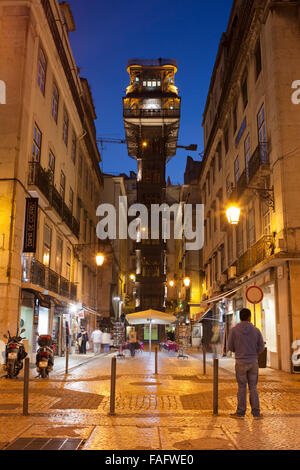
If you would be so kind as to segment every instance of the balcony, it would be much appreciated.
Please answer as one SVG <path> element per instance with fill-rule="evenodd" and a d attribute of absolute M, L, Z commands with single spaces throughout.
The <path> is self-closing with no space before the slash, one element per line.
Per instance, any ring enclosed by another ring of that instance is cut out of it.
<path fill-rule="evenodd" d="M 61 276 L 57 273 L 41 263 L 34 258 L 30 256 L 24 256 L 23 259 L 22 278 L 22 282 L 28 284 L 33 284 L 72 300 L 76 301 L 77 297 L 77 286 L 73 283 Z"/>
<path fill-rule="evenodd" d="M 162 109 L 158 108 L 156 109 L 124 109 L 123 112 L 123 117 L 126 118 L 176 118 L 180 119 L 180 110 L 179 108 L 169 109 Z"/>
<path fill-rule="evenodd" d="M 264 236 L 250 248 L 238 259 L 237 264 L 237 275 L 239 276 L 243 274 L 264 260 L 269 257 L 270 253 L 270 245 L 273 239 L 272 236 L 268 236 Z"/>
<path fill-rule="evenodd" d="M 72 214 L 71 210 L 68 207 L 64 202 L 60 194 L 54 186 L 52 182 L 52 176 L 51 172 L 46 172 L 41 166 L 39 162 L 29 162 L 29 170 L 28 185 L 37 187 L 47 199 L 51 207 L 55 210 L 62 220 L 76 237 L 79 238 L 80 227 L 79 223 Z"/>
<path fill-rule="evenodd" d="M 255 186 L 256 184 L 260 184 L 262 179 L 269 175 L 269 166 L 268 143 L 261 143 L 255 150 L 250 159 L 248 163 L 248 167 L 244 170 L 236 184 L 236 188 L 237 198 L 241 198 L 241 197 L 246 190 L 248 186 Z"/>

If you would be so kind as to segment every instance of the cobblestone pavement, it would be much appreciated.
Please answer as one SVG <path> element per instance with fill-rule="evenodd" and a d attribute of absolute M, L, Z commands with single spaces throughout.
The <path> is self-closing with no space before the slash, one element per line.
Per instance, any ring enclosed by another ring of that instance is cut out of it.
<path fill-rule="evenodd" d="M 159 353 L 158 364 L 158 375 L 154 375 L 154 355 L 147 352 L 117 360 L 116 416 L 110 416 L 110 371 L 112 354 L 95 357 L 91 355 L 83 359 L 72 357 L 69 363 L 69 374 L 65 374 L 63 358 L 57 360 L 54 370 L 49 379 L 37 379 L 35 369 L 30 370 L 29 416 L 22 416 L 23 384 L 22 376 L 15 380 L 0 378 L 0 449 L 19 437 L 79 437 L 83 439 L 82 449 L 123 450 L 127 449 L 196 450 L 206 449 L 299 450 L 300 395 L 299 376 L 269 369 L 261 369 L 258 388 L 264 419 L 257 421 L 252 419 L 249 408 L 245 420 L 234 420 L 228 415 L 235 411 L 237 388 L 234 373 L 234 361 L 227 358 L 220 360 L 219 377 L 219 416 L 212 415 L 212 390 L 213 386 L 211 360 L 207 362 L 207 374 L 203 375 L 202 356 L 195 351 L 191 351 L 188 359 L 179 359 L 164 352 Z"/>

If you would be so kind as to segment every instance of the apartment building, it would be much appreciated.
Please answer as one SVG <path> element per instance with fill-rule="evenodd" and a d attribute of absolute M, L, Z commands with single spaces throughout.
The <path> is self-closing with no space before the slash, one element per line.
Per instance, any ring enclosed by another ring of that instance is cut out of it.
<path fill-rule="evenodd" d="M 292 83 L 300 77 L 299 53 L 300 39 L 299 2 L 262 0 L 258 2 L 249 0 L 234 0 L 227 30 L 222 36 L 212 76 L 203 119 L 205 150 L 201 175 L 199 180 L 205 211 L 205 242 L 203 252 L 203 260 L 205 271 L 205 292 L 202 305 L 206 307 L 208 318 L 225 324 L 224 339 L 224 353 L 229 330 L 239 321 L 238 312 L 244 306 L 252 310 L 252 322 L 262 331 L 268 351 L 268 363 L 271 367 L 293 372 L 292 354 L 295 342 L 300 336 L 299 284 L 300 280 L 300 212 L 297 205 L 300 199 L 299 177 L 300 173 L 299 146 L 299 108 L 291 101 Z M 255 306 L 247 300 L 247 288 L 254 285 L 259 286 L 263 293 L 263 300 Z M 233 204 L 240 209 L 240 218 L 237 225 L 228 224 L 225 213 L 227 208 Z"/>
<path fill-rule="evenodd" d="M 0 331 L 10 330 L 14 333 L 17 327 L 25 327 L 30 353 L 34 354 L 36 346 L 36 334 L 51 334 L 56 344 L 56 354 L 62 354 L 69 338 L 69 344 L 74 351 L 76 337 L 79 327 L 94 328 L 99 311 L 97 304 L 97 288 L 98 278 L 95 261 L 98 242 L 96 238 L 96 208 L 99 203 L 103 180 L 99 167 L 100 155 L 97 146 L 94 120 L 96 116 L 90 88 L 86 79 L 80 78 L 70 45 L 69 36 L 75 27 L 70 7 L 66 2 L 59 3 L 55 0 L 43 0 L 39 2 L 2 0 L 0 4 L 0 62 L 1 78 L 6 85 L 6 101 L 0 108 Z"/>

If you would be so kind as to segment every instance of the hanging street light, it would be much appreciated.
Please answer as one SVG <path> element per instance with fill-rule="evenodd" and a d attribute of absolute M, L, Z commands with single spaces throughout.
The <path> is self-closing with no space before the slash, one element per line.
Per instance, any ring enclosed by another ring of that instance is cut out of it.
<path fill-rule="evenodd" d="M 236 206 L 231 206 L 226 210 L 226 214 L 229 224 L 233 225 L 237 225 L 239 222 L 241 209 Z"/>

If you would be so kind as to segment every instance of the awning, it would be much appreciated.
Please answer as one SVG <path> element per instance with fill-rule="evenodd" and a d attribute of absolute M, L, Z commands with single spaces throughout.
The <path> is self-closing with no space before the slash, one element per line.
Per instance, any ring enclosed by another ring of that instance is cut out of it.
<path fill-rule="evenodd" d="M 125 316 L 129 324 L 133 325 L 144 324 L 150 324 L 148 323 L 166 325 L 172 323 L 176 321 L 176 317 L 174 315 L 159 311 L 149 309 L 149 310 L 132 313 Z"/>
<path fill-rule="evenodd" d="M 198 306 L 200 307 L 204 307 L 209 304 L 212 303 L 216 303 L 225 298 L 229 296 L 230 296 L 236 292 L 241 289 L 242 286 L 241 285 L 231 290 L 221 294 L 215 297 L 207 299 L 206 301 L 202 301 Z"/>

